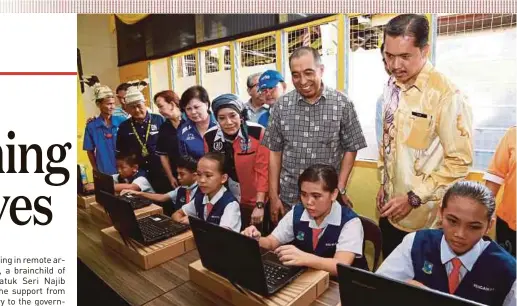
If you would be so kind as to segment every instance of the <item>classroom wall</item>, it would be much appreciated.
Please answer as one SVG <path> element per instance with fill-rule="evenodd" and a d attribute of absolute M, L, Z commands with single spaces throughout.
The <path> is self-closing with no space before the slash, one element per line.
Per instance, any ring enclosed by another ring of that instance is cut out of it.
<path fill-rule="evenodd" d="M 109 15 L 94 15 L 85 14 L 77 16 L 78 40 L 78 49 L 80 50 L 83 75 L 97 75 L 102 84 L 106 85 L 115 90 L 119 83 L 119 71 L 117 65 L 117 46 L 115 33 L 110 31 L 109 26 Z M 78 78 L 77 101 L 77 155 L 78 163 L 86 165 L 89 182 L 92 180 L 91 168 L 85 151 L 82 150 L 83 144 L 85 123 L 87 118 L 98 115 L 99 111 L 93 100 L 93 90 L 87 86 L 84 87 L 85 91 L 82 93 L 80 87 L 79 79 Z"/>
<path fill-rule="evenodd" d="M 141 80 L 149 78 L 149 63 L 150 62 L 146 61 L 139 62 L 119 67 L 118 74 L 119 72 L 119 83 L 132 81 Z M 146 105 L 150 107 L 150 97 L 149 86 L 142 91 L 146 100 Z"/>
<path fill-rule="evenodd" d="M 78 40 L 78 45 L 81 55 L 83 74 L 88 75 L 94 74 L 98 76 L 102 84 L 106 85 L 115 90 L 119 83 L 119 75 L 117 53 L 117 44 L 115 32 L 111 32 L 109 26 L 109 15 L 95 14 L 81 14 L 77 16 Z M 89 117 L 98 115 L 98 109 L 93 101 L 93 94 L 91 89 L 86 86 L 83 95 L 85 116 Z"/>
<path fill-rule="evenodd" d="M 170 63 L 167 58 L 163 58 L 163 59 L 151 61 L 149 64 L 150 82 L 150 95 L 152 99 L 156 93 L 161 92 L 161 91 L 170 89 Z"/>

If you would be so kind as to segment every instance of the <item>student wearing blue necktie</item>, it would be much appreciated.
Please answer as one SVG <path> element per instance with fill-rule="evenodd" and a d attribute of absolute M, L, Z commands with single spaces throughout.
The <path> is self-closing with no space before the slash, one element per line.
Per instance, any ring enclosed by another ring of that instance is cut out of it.
<path fill-rule="evenodd" d="M 495 201 L 490 190 L 481 184 L 469 181 L 459 181 L 448 190 L 443 198 L 442 205 L 439 213 L 443 229 L 430 229 L 414 232 L 405 236 L 402 242 L 385 260 L 376 273 L 401 281 L 455 295 L 487 305 L 516 305 L 515 295 L 516 263 L 515 258 L 497 244 L 485 236 L 495 222 Z"/>
<path fill-rule="evenodd" d="M 339 193 L 337 186 L 338 182 L 338 175 L 334 167 L 321 164 L 315 164 L 306 169 L 300 176 L 298 182 L 302 202 L 293 207 L 281 220 L 273 232 L 268 237 L 261 237 L 261 233 L 253 226 L 246 228 L 241 234 L 257 239 L 262 248 L 275 251 L 279 258 L 285 265 L 302 266 L 328 271 L 333 275 L 337 275 L 337 263 L 351 265 L 357 257 L 362 260 L 362 250 L 364 234 L 362 224 L 357 214 L 347 206 L 340 205 L 336 200 Z"/>

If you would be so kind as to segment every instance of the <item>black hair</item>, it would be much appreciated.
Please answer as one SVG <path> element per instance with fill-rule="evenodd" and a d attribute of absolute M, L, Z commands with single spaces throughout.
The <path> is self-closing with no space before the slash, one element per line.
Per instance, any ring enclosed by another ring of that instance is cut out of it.
<path fill-rule="evenodd" d="M 140 165 L 139 164 L 140 161 L 139 158 L 136 154 L 132 153 L 119 153 L 117 154 L 116 155 L 116 160 L 118 161 L 122 161 L 126 163 L 130 166 Z"/>
<path fill-rule="evenodd" d="M 118 93 L 120 91 L 127 91 L 127 90 L 130 86 L 130 84 L 126 83 L 122 83 L 118 85 L 116 89 L 115 93 Z"/>
<path fill-rule="evenodd" d="M 209 114 L 210 112 L 210 103 L 209 96 L 207 91 L 204 87 L 196 85 L 189 88 L 183 93 L 180 100 L 180 104 L 179 104 L 182 111 L 184 111 L 187 105 L 192 99 L 196 98 L 207 105 Z"/>
<path fill-rule="evenodd" d="M 303 182 L 323 182 L 323 190 L 330 192 L 334 192 L 337 188 L 338 182 L 338 174 L 335 168 L 332 166 L 324 164 L 314 164 L 307 168 L 303 172 L 299 177 L 298 182 L 298 187 L 301 191 L 301 186 Z"/>
<path fill-rule="evenodd" d="M 312 54 L 313 58 L 316 65 L 321 64 L 321 57 L 318 51 L 318 50 L 315 49 L 311 47 L 305 46 L 298 48 L 295 50 L 293 52 L 289 57 L 289 66 L 291 65 L 292 59 L 298 58 L 306 54 Z"/>
<path fill-rule="evenodd" d="M 180 157 L 177 161 L 177 167 L 178 169 L 181 168 L 185 169 L 192 173 L 195 173 L 197 170 L 197 162 L 192 158 L 188 156 L 184 156 L 186 157 Z"/>
<path fill-rule="evenodd" d="M 225 157 L 223 153 L 215 152 L 209 152 L 202 156 L 200 160 L 204 158 L 218 162 L 218 168 L 217 166 L 218 171 L 222 174 L 226 174 L 227 173 L 225 169 Z"/>
<path fill-rule="evenodd" d="M 415 47 L 422 48 L 428 44 L 429 28 L 429 23 L 425 16 L 416 14 L 402 14 L 395 17 L 388 22 L 385 28 L 384 33 L 384 42 L 386 39 L 386 35 L 393 37 L 406 36 L 411 36 L 415 38 Z"/>
<path fill-rule="evenodd" d="M 441 210 L 445 209 L 449 200 L 454 197 L 462 197 L 471 199 L 482 205 L 487 208 L 487 217 L 489 221 L 492 217 L 496 207 L 495 203 L 495 199 L 491 191 L 484 185 L 480 183 L 472 181 L 458 181 L 449 188 L 445 194 L 442 201 L 442 205 Z"/>

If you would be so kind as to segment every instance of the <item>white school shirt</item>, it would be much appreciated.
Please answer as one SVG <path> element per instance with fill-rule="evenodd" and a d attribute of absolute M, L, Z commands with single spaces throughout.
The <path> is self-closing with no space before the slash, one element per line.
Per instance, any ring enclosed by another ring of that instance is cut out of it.
<path fill-rule="evenodd" d="M 133 180 L 134 181 L 130 184 L 135 184 L 140 187 L 140 191 L 150 193 L 155 193 L 155 192 L 148 180 L 143 176 L 141 176 L 137 178 Z M 119 182 L 118 177 L 119 179 L 119 174 L 112 175 L 114 182 L 118 184 Z"/>
<path fill-rule="evenodd" d="M 236 232 L 240 232 L 241 228 L 241 215 L 239 203 L 236 201 L 231 201 L 225 208 L 220 220 L 219 226 L 229 228 Z M 215 206 L 218 205 L 219 200 L 227 190 L 223 185 L 220 190 L 215 194 L 211 200 L 209 200 L 207 195 L 205 194 L 203 198 L 204 219 L 206 220 L 208 216 L 206 208 L 206 204 L 210 202 Z M 194 198 L 189 203 L 184 205 L 182 208 L 183 212 L 187 215 L 197 217 L 197 212 L 194 203 Z"/>
<path fill-rule="evenodd" d="M 357 257 L 361 257 L 364 235 L 362 224 L 359 218 L 357 217 L 345 223 L 341 231 L 336 247 L 336 251 L 345 251 L 355 253 Z M 305 222 L 309 221 L 309 227 L 313 229 L 321 228 L 325 229 L 328 224 L 339 226 L 341 223 L 341 205 L 335 200 L 332 205 L 330 213 L 326 216 L 319 226 L 317 225 L 315 220 L 311 217 L 305 209 L 302 214 L 300 220 Z M 280 221 L 277 226 L 271 234 L 283 245 L 292 241 L 295 237 L 293 229 L 293 209 L 291 209 Z M 326 230 L 322 230 L 319 235 L 320 238 Z"/>
<path fill-rule="evenodd" d="M 414 279 L 414 273 L 412 261 L 411 252 L 416 232 L 405 235 L 403 240 L 385 260 L 375 273 L 386 277 L 405 282 Z M 460 260 L 462 264 L 460 268 L 460 283 L 467 272 L 471 271 L 473 266 L 479 257 L 490 243 L 490 241 L 485 241 L 481 239 L 468 252 L 458 257 L 450 248 L 443 235 L 440 245 L 440 252 L 441 262 L 445 265 L 447 276 L 451 273 L 453 266 L 451 260 L 457 256 Z M 516 283 L 515 280 L 504 301 L 503 306 L 515 306 L 516 302 L 515 295 Z"/>
<path fill-rule="evenodd" d="M 188 190 L 190 190 L 190 194 L 191 200 L 195 194 L 198 188 L 198 186 L 197 182 L 187 187 L 181 186 L 180 186 L 173 190 L 167 193 L 167 197 L 168 195 L 172 201 L 172 202 L 176 203 L 177 194 L 180 187 L 181 188 L 185 188 Z"/>

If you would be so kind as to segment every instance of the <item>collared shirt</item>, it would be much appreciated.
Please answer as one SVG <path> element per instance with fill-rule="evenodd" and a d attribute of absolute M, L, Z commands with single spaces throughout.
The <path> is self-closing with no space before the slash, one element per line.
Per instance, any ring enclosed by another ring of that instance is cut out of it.
<path fill-rule="evenodd" d="M 511 127 L 505 134 L 500 141 L 487 171 L 484 177 L 487 180 L 504 186 L 501 203 L 499 204 L 496 212 L 498 217 L 505 221 L 512 230 L 516 231 L 516 127 Z"/>
<path fill-rule="evenodd" d="M 204 146 L 203 135 L 200 134 L 196 127 L 196 124 L 189 119 L 187 119 L 184 123 L 179 126 L 177 134 L 178 138 L 179 150 L 181 156 L 188 156 L 198 161 L 204 154 Z M 209 126 L 207 130 L 216 125 L 218 125 L 213 116 L 210 116 Z"/>
<path fill-rule="evenodd" d="M 269 106 L 268 104 L 264 104 L 258 108 L 254 108 L 254 107 L 250 98 L 245 104 L 246 109 L 247 107 L 248 113 L 247 111 L 249 121 L 253 122 L 258 123 L 259 118 L 265 113 L 269 112 Z"/>
<path fill-rule="evenodd" d="M 139 176 L 131 180 L 131 183 L 128 184 L 136 184 L 140 189 L 140 191 L 150 193 L 155 193 L 155 192 L 151 185 L 145 176 Z M 119 174 L 114 174 L 112 176 L 116 184 L 120 183 L 124 183 L 126 182 L 121 182 L 121 180 L 119 180 L 120 176 Z"/>
<path fill-rule="evenodd" d="M 131 118 L 123 122 L 120 126 L 117 142 L 117 152 L 124 153 L 124 154 L 133 153 L 137 155 L 144 162 L 141 167 L 143 170 L 149 170 L 154 167 L 161 169 L 161 163 L 157 154 L 156 153 L 156 149 L 158 141 L 158 135 L 160 127 L 164 122 L 164 118 L 158 115 L 147 112 L 146 116 L 143 122 L 137 122 Z M 137 138 L 137 135 L 146 146 L 149 156 L 145 157 L 142 156 L 142 147 Z M 148 124 L 150 124 L 147 142 L 145 141 Z M 133 130 L 132 124 L 133 124 L 137 134 L 136 136 Z"/>
<path fill-rule="evenodd" d="M 258 120 L 258 124 L 262 125 L 263 127 L 267 127 L 269 122 L 270 114 L 269 110 L 268 112 L 263 113 L 259 118 Z"/>
<path fill-rule="evenodd" d="M 364 236 L 363 228 L 360 219 L 356 217 L 345 223 L 341 231 L 336 247 L 336 251 L 343 251 L 355 253 L 357 255 L 362 256 L 362 248 Z M 308 214 L 307 210 L 304 210 L 300 220 L 305 222 L 309 222 L 309 227 L 313 229 L 325 229 L 329 224 L 337 226 L 341 225 L 341 205 L 336 201 L 334 201 L 330 212 L 324 219 L 318 227 L 315 220 Z M 283 245 L 289 243 L 294 240 L 293 221 L 293 210 L 290 210 L 280 221 L 278 225 L 271 234 Z M 322 230 L 319 235 L 319 238 L 324 234 L 325 230 Z"/>
<path fill-rule="evenodd" d="M 120 105 L 118 106 L 116 106 L 112 115 L 114 116 L 118 116 L 123 117 L 126 119 L 127 119 L 131 116 L 126 112 L 124 111 Z"/>
<path fill-rule="evenodd" d="M 384 90 L 383 123 L 385 123 L 386 106 L 391 105 L 392 99 L 399 99 L 398 106 L 394 112 L 393 121 L 388 130 L 383 126 L 383 143 L 379 151 L 379 167 L 381 171 L 381 178 L 388 200 L 396 196 L 406 195 L 408 191 L 413 191 L 422 201 L 422 205 L 412 211 L 403 219 L 396 223 L 390 220 L 393 225 L 399 229 L 407 232 L 432 227 L 436 221 L 439 204 L 448 187 L 456 181 L 466 177 L 473 160 L 472 121 L 472 111 L 464 96 L 444 75 L 440 73 L 428 62 L 423 67 L 413 85 L 408 87 L 398 83 L 392 76 Z"/>
<path fill-rule="evenodd" d="M 411 252 L 416 232 L 405 235 L 402 241 L 388 257 L 384 261 L 375 273 L 404 282 L 414 279 L 414 273 Z M 478 258 L 489 245 L 491 241 L 485 241 L 481 239 L 468 252 L 458 257 L 450 248 L 443 235 L 440 245 L 440 255 L 441 261 L 445 266 L 447 275 L 451 274 L 453 266 L 451 260 L 457 256 L 460 260 L 462 264 L 460 268 L 460 283 L 467 272 L 471 271 Z M 515 293 L 516 287 L 515 281 L 505 299 L 504 306 L 516 305 Z"/>
<path fill-rule="evenodd" d="M 237 201 L 233 201 L 226 206 L 220 220 L 219 226 L 229 228 L 236 232 L 240 232 L 241 228 L 241 219 L 239 203 Z M 207 203 L 211 203 L 215 206 L 219 200 L 227 190 L 223 185 L 220 190 L 214 195 L 212 199 L 208 199 L 208 195 L 205 194 L 203 199 L 204 215 L 205 221 L 208 216 L 206 205 Z M 182 209 L 185 214 L 191 216 L 197 216 L 197 214 L 193 198 L 193 200 L 183 206 Z"/>
<path fill-rule="evenodd" d="M 184 186 L 180 186 L 173 190 L 167 193 L 167 194 L 173 203 L 176 203 L 177 195 L 179 188 L 185 188 L 185 189 L 190 191 L 191 198 L 193 198 L 193 195 L 195 195 L 198 188 L 198 184 L 196 181 L 195 183 L 191 185 L 186 187 Z"/>
<path fill-rule="evenodd" d="M 367 145 L 353 104 L 345 94 L 324 86 L 321 97 L 314 104 L 308 103 L 295 89 L 280 98 L 271 109 L 271 118 L 262 143 L 272 151 L 282 152 L 282 161 L 280 177 L 280 199 L 285 203 L 292 206 L 299 202 L 299 197 L 297 181 L 300 174 L 309 166 L 318 163 L 323 163 L 335 166 L 339 170 L 344 153 L 350 151 L 358 151 Z"/>
<path fill-rule="evenodd" d="M 177 130 L 172 123 L 171 120 L 166 120 L 161 126 L 159 130 L 157 147 L 156 148 L 156 154 L 169 157 L 169 162 L 173 176 L 177 178 L 177 161 L 180 156 L 179 149 Z"/>
<path fill-rule="evenodd" d="M 117 141 L 117 135 L 120 125 L 125 119 L 119 116 L 111 116 L 111 126 L 107 127 L 102 116 L 100 116 L 86 125 L 85 130 L 83 146 L 83 150 L 90 151 L 95 151 L 95 156 L 97 168 L 103 173 L 111 175 L 117 173 L 115 157 L 115 153 Z"/>

